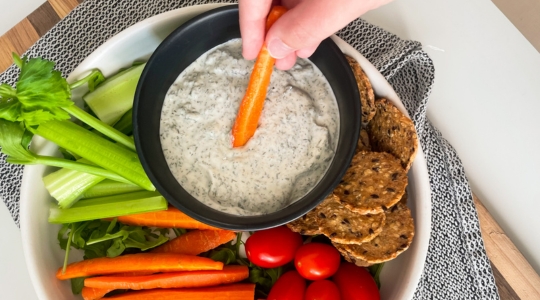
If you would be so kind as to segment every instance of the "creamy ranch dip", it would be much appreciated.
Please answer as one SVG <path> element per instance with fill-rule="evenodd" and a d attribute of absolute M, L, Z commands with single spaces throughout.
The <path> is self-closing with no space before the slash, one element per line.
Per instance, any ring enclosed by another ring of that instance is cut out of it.
<path fill-rule="evenodd" d="M 245 93 L 254 62 L 244 60 L 241 55 L 241 39 L 235 39 L 211 49 L 182 72 L 169 90 L 165 98 L 161 114 L 160 137 L 163 150 L 170 169 L 181 185 L 194 197 L 205 204 L 220 211 L 238 215 L 259 215 L 276 211 L 299 199 L 318 183 L 331 163 L 336 148 L 339 129 L 339 118 L 337 104 L 329 83 L 311 61 L 302 59 L 289 71 L 274 70 L 257 131 L 244 147 L 232 148 L 231 131 L 240 103 Z"/>

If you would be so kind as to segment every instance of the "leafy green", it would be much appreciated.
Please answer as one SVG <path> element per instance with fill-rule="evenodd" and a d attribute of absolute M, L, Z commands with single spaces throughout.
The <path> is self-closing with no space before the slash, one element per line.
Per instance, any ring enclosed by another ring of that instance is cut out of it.
<path fill-rule="evenodd" d="M 72 293 L 75 295 L 77 295 L 81 293 L 84 286 L 84 280 L 87 278 L 85 277 L 78 277 L 80 278 L 75 278 L 71 279 L 71 285 Z"/>
<path fill-rule="evenodd" d="M 368 268 L 376 283 L 380 291 L 381 284 L 380 281 L 380 274 L 383 268 L 384 264 L 385 263 L 379 263 L 381 264 L 376 264 L 371 266 Z"/>
<path fill-rule="evenodd" d="M 13 54 L 14 61 L 21 71 L 16 87 L 14 88 L 6 84 L 0 85 L 0 117 L 5 120 L 22 122 L 27 127 L 38 125 L 44 122 L 52 120 L 66 120 L 70 118 L 69 114 L 63 110 L 73 105 L 71 98 L 71 92 L 67 83 L 60 72 L 54 69 L 55 63 L 41 58 L 33 58 L 28 60 L 27 57 L 20 58 L 17 54 Z"/>
<path fill-rule="evenodd" d="M 167 232 L 142 226 L 128 226 L 117 222 L 116 218 L 111 221 L 95 220 L 85 222 L 66 224 L 62 226 L 58 233 L 57 238 L 62 249 L 66 250 L 65 264 L 67 264 L 70 247 L 84 251 L 84 259 L 88 259 L 100 257 L 115 257 L 127 251 L 127 249 L 135 249 L 138 251 L 145 251 L 163 244 L 169 240 Z"/>
<path fill-rule="evenodd" d="M 237 238 L 234 242 L 232 241 L 200 255 L 208 257 L 214 260 L 223 262 L 225 265 L 234 264 L 246 265 L 249 269 L 249 281 L 256 284 L 256 297 L 266 298 L 271 288 L 283 273 L 293 267 L 290 264 L 282 267 L 268 269 L 257 266 L 247 259 L 240 256 L 239 254 L 239 250 L 242 243 L 241 237 L 242 233 L 238 233 Z"/>

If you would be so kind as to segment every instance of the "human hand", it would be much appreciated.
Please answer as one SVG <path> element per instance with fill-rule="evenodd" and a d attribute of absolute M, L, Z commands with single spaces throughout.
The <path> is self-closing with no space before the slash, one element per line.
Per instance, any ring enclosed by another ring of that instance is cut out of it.
<path fill-rule="evenodd" d="M 243 55 L 245 59 L 251 60 L 256 58 L 264 42 L 270 53 L 276 60 L 275 66 L 279 69 L 286 70 L 291 68 L 295 63 L 297 57 L 306 58 L 312 55 L 322 41 L 339 30 L 358 17 L 368 11 L 390 2 L 390 0 L 273 0 L 239 0 L 240 26 L 243 43 Z M 265 36 L 265 30 L 266 18 L 273 2 L 286 7 L 290 10 L 276 21 Z"/>

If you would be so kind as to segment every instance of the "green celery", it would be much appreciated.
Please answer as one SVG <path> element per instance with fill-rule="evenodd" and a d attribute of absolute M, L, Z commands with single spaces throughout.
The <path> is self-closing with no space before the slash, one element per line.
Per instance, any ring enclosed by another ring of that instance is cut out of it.
<path fill-rule="evenodd" d="M 134 151 L 136 150 L 133 139 L 127 136 L 123 133 L 111 126 L 101 121 L 75 105 L 63 108 L 64 110 L 75 117 L 93 128 L 97 131 L 117 142 L 125 146 Z"/>
<path fill-rule="evenodd" d="M 88 190 L 105 179 L 104 177 L 94 175 L 73 170 L 63 168 L 45 176 L 43 180 L 45 187 L 49 192 L 51 196 L 57 200 L 59 207 L 64 209 L 70 207 Z M 82 163 L 91 164 L 87 159 L 81 159 L 78 161 Z M 130 185 L 132 184 L 119 183 L 123 185 Z"/>
<path fill-rule="evenodd" d="M 145 64 L 143 63 L 124 70 L 102 82 L 94 91 L 87 94 L 83 97 L 83 99 L 101 121 L 108 124 L 113 124 L 119 120 L 126 112 L 132 108 L 136 89 L 138 81 L 145 66 Z"/>
<path fill-rule="evenodd" d="M 81 200 L 74 204 L 71 208 L 62 209 L 53 203 L 50 209 L 49 218 L 49 223 L 58 223 L 62 224 L 99 219 L 111 218 L 125 215 L 142 213 L 163 210 L 167 209 L 168 203 L 158 192 L 141 191 L 132 193 L 117 195 L 108 197 L 104 197 Z"/>
<path fill-rule="evenodd" d="M 42 124 L 33 132 L 55 143 L 59 146 L 86 159 L 95 164 L 103 168 L 114 172 L 125 178 L 135 184 L 147 190 L 153 191 L 155 188 L 144 171 L 136 153 L 122 146 L 107 140 L 69 121 L 60 121 L 52 120 Z"/>
<path fill-rule="evenodd" d="M 23 128 L 22 124 L 0 119 L 0 142 L 1 152 L 7 155 L 6 162 L 16 164 L 28 165 L 39 164 L 75 170 L 84 172 L 122 182 L 131 182 L 115 173 L 96 166 L 61 158 L 37 155 L 28 150 L 28 146 L 32 137 L 31 133 Z"/>
<path fill-rule="evenodd" d="M 131 135 L 133 131 L 132 116 L 132 109 L 131 109 L 123 115 L 120 119 L 119 121 L 114 124 L 114 128 L 127 135 Z"/>
<path fill-rule="evenodd" d="M 110 180 L 104 180 L 93 186 L 84 192 L 81 196 L 82 199 L 100 197 L 116 195 L 121 194 L 138 191 L 143 190 L 138 186 L 133 184 L 118 182 Z"/>

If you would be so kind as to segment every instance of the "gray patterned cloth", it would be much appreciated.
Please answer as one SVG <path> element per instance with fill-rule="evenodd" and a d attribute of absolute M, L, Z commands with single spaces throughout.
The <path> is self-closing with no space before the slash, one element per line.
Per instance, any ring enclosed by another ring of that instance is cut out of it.
<path fill-rule="evenodd" d="M 481 236 L 477 213 L 474 206 L 470 189 L 462 164 L 455 151 L 425 116 L 429 96 L 434 80 L 434 66 L 427 54 L 421 50 L 421 43 L 404 40 L 358 18 L 337 34 L 362 53 L 388 80 L 404 103 L 415 124 L 427 160 L 432 194 L 432 229 L 428 253 L 424 271 L 413 299 L 500 299 Z M 57 62 L 57 67 L 66 76 L 86 57 L 109 38 L 137 22 L 163 12 L 181 7 L 212 2 L 227 2 L 231 1 L 179 0 L 88 0 L 79 6 L 28 50 L 28 56 L 40 56 Z M 19 225 L 19 192 L 23 167 L 5 164 L 5 155 L 0 157 L 0 196 L 8 208 L 15 222 Z M 16 68 L 12 66 L 0 76 L 0 82 L 14 83 L 18 75 Z"/>

